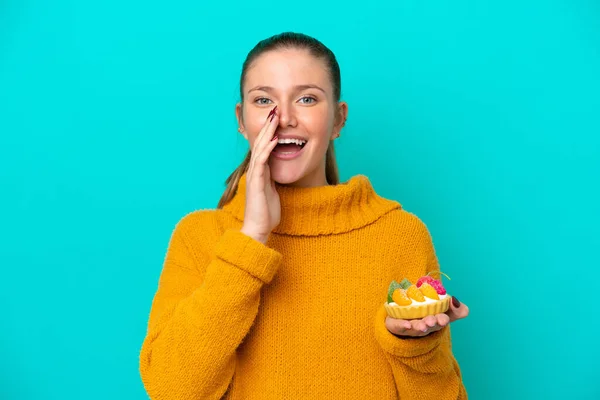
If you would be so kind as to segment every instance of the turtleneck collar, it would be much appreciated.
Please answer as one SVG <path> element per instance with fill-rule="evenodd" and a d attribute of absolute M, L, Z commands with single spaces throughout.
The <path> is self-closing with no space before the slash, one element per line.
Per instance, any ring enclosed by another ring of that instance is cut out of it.
<path fill-rule="evenodd" d="M 368 178 L 363 175 L 356 175 L 346 182 L 334 185 L 306 188 L 293 187 L 276 184 L 282 208 L 280 224 L 274 229 L 274 233 L 299 236 L 313 236 L 343 233 L 369 225 L 390 211 L 401 207 L 399 203 L 379 196 L 374 190 Z M 246 190 L 246 174 L 240 180 L 237 192 L 230 202 L 224 205 L 223 210 L 231 214 L 242 222 L 244 217 Z"/>

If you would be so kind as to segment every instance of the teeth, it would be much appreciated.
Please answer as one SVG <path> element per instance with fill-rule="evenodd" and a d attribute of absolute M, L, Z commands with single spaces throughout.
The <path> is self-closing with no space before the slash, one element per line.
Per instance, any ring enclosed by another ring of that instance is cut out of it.
<path fill-rule="evenodd" d="M 300 146 L 306 143 L 306 141 L 305 140 L 295 139 L 279 139 L 278 142 L 278 144 L 292 144 L 292 143 Z"/>

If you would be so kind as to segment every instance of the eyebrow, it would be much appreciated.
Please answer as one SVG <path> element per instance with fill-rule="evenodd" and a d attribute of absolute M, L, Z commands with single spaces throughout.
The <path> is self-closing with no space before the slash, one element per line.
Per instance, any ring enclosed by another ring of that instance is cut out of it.
<path fill-rule="evenodd" d="M 294 87 L 295 90 L 300 91 L 308 89 L 315 89 L 319 90 L 325 94 L 326 94 L 325 90 L 318 86 L 319 85 L 311 84 L 308 84 L 304 85 L 298 85 Z M 272 87 L 268 86 L 258 86 L 249 90 L 248 93 L 252 92 L 253 91 L 259 91 L 272 92 L 276 90 Z"/>

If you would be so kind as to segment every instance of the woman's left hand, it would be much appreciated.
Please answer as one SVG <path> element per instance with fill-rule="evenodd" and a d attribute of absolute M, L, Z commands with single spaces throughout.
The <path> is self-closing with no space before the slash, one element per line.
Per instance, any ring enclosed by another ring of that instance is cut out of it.
<path fill-rule="evenodd" d="M 397 319 L 388 316 L 385 321 L 386 327 L 392 334 L 401 337 L 421 337 L 440 330 L 450 323 L 467 317 L 469 313 L 469 308 L 464 304 L 460 303 L 456 297 L 452 297 L 450 307 L 446 313 L 430 315 L 422 319 L 409 320 Z"/>

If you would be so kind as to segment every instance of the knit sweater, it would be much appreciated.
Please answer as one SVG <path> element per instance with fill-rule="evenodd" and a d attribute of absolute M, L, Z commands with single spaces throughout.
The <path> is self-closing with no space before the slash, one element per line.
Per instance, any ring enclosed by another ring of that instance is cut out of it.
<path fill-rule="evenodd" d="M 281 201 L 281 221 L 264 245 L 240 232 L 244 217 L 246 180 L 244 175 L 233 199 L 221 209 L 195 211 L 182 218 L 173 231 L 149 317 L 148 329 L 140 354 L 140 373 L 147 393 L 155 400 L 221 399 L 238 400 L 271 399 L 314 399 L 443 400 L 467 399 L 458 365 L 451 351 L 449 326 L 422 338 L 399 338 L 385 328 L 386 311 L 383 307 L 391 280 L 406 278 L 412 281 L 439 267 L 429 231 L 418 217 L 402 209 L 399 203 L 378 196 L 366 176 L 358 175 L 341 184 L 311 188 L 276 185 Z"/>

